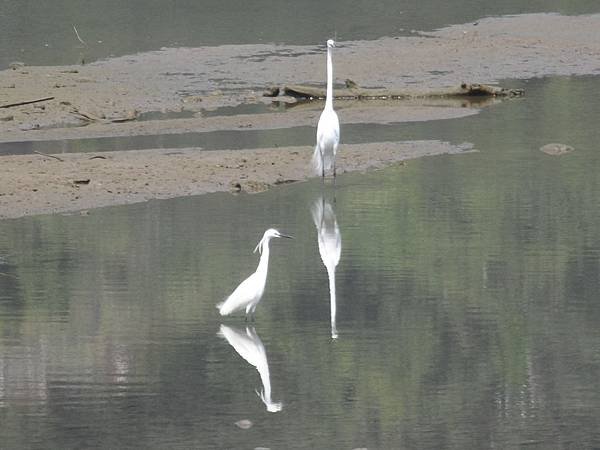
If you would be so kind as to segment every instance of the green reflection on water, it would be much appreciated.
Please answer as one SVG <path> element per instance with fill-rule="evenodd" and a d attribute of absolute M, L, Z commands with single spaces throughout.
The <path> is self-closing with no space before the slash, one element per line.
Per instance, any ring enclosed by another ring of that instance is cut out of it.
<path fill-rule="evenodd" d="M 598 303 L 600 260 L 597 106 L 588 95 L 598 89 L 598 78 L 561 78 L 526 82 L 527 97 L 491 108 L 476 117 L 394 127 L 364 127 L 363 140 L 388 132 L 393 139 L 433 138 L 473 142 L 479 153 L 427 158 L 382 171 L 339 177 L 333 206 L 344 244 L 336 273 L 339 338 L 331 340 L 327 275 L 320 259 L 310 207 L 323 191 L 320 181 L 283 187 L 255 196 L 212 195 L 91 211 L 89 216 L 46 216 L 0 222 L 0 420 L 0 439 L 10 447 L 124 446 L 155 449 L 174 445 L 209 448 L 404 448 L 467 448 L 536 446 L 560 449 L 575 442 L 585 448 L 599 445 L 600 310 Z M 257 371 L 216 335 L 221 323 L 243 328 L 242 318 L 221 319 L 214 306 L 256 267 L 257 256 L 250 252 L 269 225 L 295 236 L 294 242 L 274 242 L 267 291 L 257 311 L 256 330 L 268 355 L 273 398 L 285 405 L 280 413 L 268 413 L 254 391 L 262 386 Z M 577 151 L 561 157 L 546 156 L 537 149 L 551 140 L 573 145 Z M 252 419 L 254 427 L 241 431 L 232 424 L 241 419 Z"/>

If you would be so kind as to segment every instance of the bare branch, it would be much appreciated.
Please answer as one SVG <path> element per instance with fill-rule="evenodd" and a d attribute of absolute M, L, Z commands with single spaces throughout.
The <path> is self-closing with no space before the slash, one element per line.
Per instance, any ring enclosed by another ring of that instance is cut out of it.
<path fill-rule="evenodd" d="M 56 159 L 62 162 L 64 162 L 64 160 L 56 156 L 48 154 L 43 153 L 38 151 L 34 151 L 34 153 L 39 154 L 39 155 L 47 157 Z"/>
<path fill-rule="evenodd" d="M 0 108 L 7 108 L 24 105 L 41 102 L 46 101 L 52 100 L 56 97 L 50 96 L 52 97 L 46 97 L 38 99 L 25 101 L 2 105 L 0 105 Z"/>

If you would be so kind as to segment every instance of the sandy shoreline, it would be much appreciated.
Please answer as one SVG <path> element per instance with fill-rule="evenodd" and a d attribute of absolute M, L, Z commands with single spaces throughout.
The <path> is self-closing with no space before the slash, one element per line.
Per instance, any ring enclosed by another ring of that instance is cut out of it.
<path fill-rule="evenodd" d="M 48 139 L 57 137 L 56 129 L 60 129 L 63 139 L 81 137 L 87 133 L 105 136 L 142 133 L 183 132 L 195 126 L 202 130 L 207 118 L 201 112 L 221 107 L 272 101 L 261 96 L 268 86 L 303 83 L 322 85 L 324 77 L 324 49 L 313 46 L 253 45 L 227 45 L 218 47 L 170 48 L 96 62 L 85 66 L 23 67 L 0 71 L 0 106 L 21 101 L 55 97 L 48 101 L 0 110 L 0 142 Z M 483 19 L 474 24 L 455 25 L 433 32 L 406 37 L 386 38 L 370 41 L 341 42 L 335 52 L 335 81 L 339 86 L 348 77 L 363 87 L 413 88 L 418 89 L 457 86 L 463 82 L 492 83 L 502 79 L 528 78 L 552 75 L 600 75 L 600 15 L 564 16 L 553 14 L 530 14 L 526 15 Z M 127 121 L 140 114 L 156 111 L 178 113 L 184 111 L 198 116 L 186 121 Z M 385 121 L 395 114 L 388 105 L 383 112 L 370 110 L 352 121 Z M 285 127 L 297 117 L 303 124 L 307 122 L 306 113 L 293 108 L 287 123 L 283 120 L 280 126 Z M 446 117 L 451 117 L 456 111 L 445 111 Z M 397 121 L 406 120 L 401 111 Z"/>
<path fill-rule="evenodd" d="M 13 69 L 0 71 L 0 105 L 51 97 L 46 101 L 0 109 L 0 142 L 13 142 L 180 133 L 246 129 L 263 130 L 316 125 L 322 105 L 317 103 L 284 107 L 291 99 L 277 98 L 278 105 L 261 95 L 271 85 L 302 83 L 321 85 L 324 77 L 324 49 L 314 46 L 248 45 L 216 47 L 174 48 L 105 60 L 84 66 L 34 67 L 15 65 Z M 338 85 L 347 77 L 365 87 L 414 88 L 455 86 L 463 82 L 492 83 L 500 79 L 530 78 L 551 75 L 600 75 L 600 15 L 564 16 L 553 14 L 531 14 L 483 19 L 475 23 L 451 26 L 431 33 L 369 41 L 341 42 L 335 53 L 335 78 Z M 0 218 L 55 212 L 73 211 L 92 207 L 227 190 L 239 182 L 243 190 L 255 192 L 276 184 L 278 180 L 301 180 L 310 175 L 307 167 L 312 141 L 306 147 L 214 152 L 201 152 L 196 149 L 178 149 L 168 152 L 155 150 L 102 153 L 106 159 L 89 159 L 91 155 L 60 155 L 64 162 L 38 155 L 0 156 Z M 336 102 L 342 126 L 353 123 L 386 123 L 448 119 L 474 114 L 497 100 L 475 103 L 468 101 L 421 99 L 404 102 Z M 369 161 L 352 145 L 342 145 L 340 167 L 350 170 L 364 170 L 418 156 L 455 151 L 448 144 L 389 143 L 360 145 L 378 156 Z M 218 108 L 265 103 L 263 114 L 227 112 Z M 140 120 L 142 113 L 164 112 L 164 120 Z M 89 184 L 73 184 L 90 178 Z"/>
<path fill-rule="evenodd" d="M 28 215 L 69 212 L 104 206 L 142 202 L 147 200 L 217 192 L 252 193 L 264 191 L 275 185 L 305 180 L 313 175 L 309 168 L 312 147 L 282 147 L 256 150 L 236 150 L 202 151 L 194 149 L 151 150 L 119 152 L 105 152 L 96 155 L 87 153 L 59 154 L 57 158 L 37 154 L 31 155 L 7 156 L 2 158 L 3 175 L 0 179 L 0 219 L 13 218 Z M 400 143 L 388 142 L 345 146 L 338 159 L 338 174 L 380 168 L 419 157 L 470 151 L 471 145 L 456 146 L 440 141 L 409 141 Z"/>

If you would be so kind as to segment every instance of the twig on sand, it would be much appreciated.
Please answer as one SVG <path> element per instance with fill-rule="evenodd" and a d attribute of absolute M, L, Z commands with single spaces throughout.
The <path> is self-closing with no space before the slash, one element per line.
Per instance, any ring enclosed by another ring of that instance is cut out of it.
<path fill-rule="evenodd" d="M 33 152 L 42 156 L 53 158 L 58 160 L 62 162 L 64 162 L 64 160 L 56 156 L 44 153 L 37 151 L 35 151 Z"/>
<path fill-rule="evenodd" d="M 23 101 L 9 104 L 1 105 L 0 104 L 0 108 L 7 108 L 24 105 L 35 103 L 52 100 L 56 97 L 52 96 L 50 97 L 46 97 L 33 100 Z"/>

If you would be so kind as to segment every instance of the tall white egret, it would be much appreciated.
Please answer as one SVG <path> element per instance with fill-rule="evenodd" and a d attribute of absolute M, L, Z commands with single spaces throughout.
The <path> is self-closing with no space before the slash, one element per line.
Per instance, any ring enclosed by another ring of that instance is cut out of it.
<path fill-rule="evenodd" d="M 335 213 L 331 204 L 322 197 L 316 200 L 311 209 L 313 221 L 317 229 L 318 245 L 320 256 L 326 268 L 328 275 L 330 295 L 330 307 L 331 335 L 333 339 L 338 337 L 336 322 L 336 295 L 335 270 L 340 260 L 342 244 L 341 239 L 341 234 L 337 222 Z"/>
<path fill-rule="evenodd" d="M 225 301 L 216 305 L 221 315 L 228 315 L 238 310 L 245 308 L 246 320 L 249 314 L 253 319 L 255 310 L 262 297 L 267 279 L 269 256 L 269 241 L 273 238 L 291 238 L 291 236 L 284 235 L 275 229 L 267 229 L 254 250 L 255 253 L 258 250 L 261 254 L 260 260 L 256 271 L 241 283 Z"/>
<path fill-rule="evenodd" d="M 226 340 L 236 351 L 242 358 L 255 367 L 259 373 L 263 387 L 262 392 L 255 391 L 269 412 L 277 412 L 282 410 L 282 403 L 278 402 L 273 402 L 271 398 L 271 387 L 269 367 L 266 352 L 263 344 L 253 327 L 252 328 L 246 327 L 245 332 L 240 329 L 237 329 L 221 324 L 218 335 Z"/>
<path fill-rule="evenodd" d="M 316 173 L 324 178 L 326 171 L 333 169 L 333 176 L 336 177 L 336 170 L 335 159 L 340 137 L 339 122 L 338 117 L 333 108 L 333 75 L 332 50 L 335 46 L 335 41 L 330 38 L 327 42 L 327 86 L 325 106 L 320 116 L 317 129 L 316 144 L 312 159 L 312 164 Z"/>

